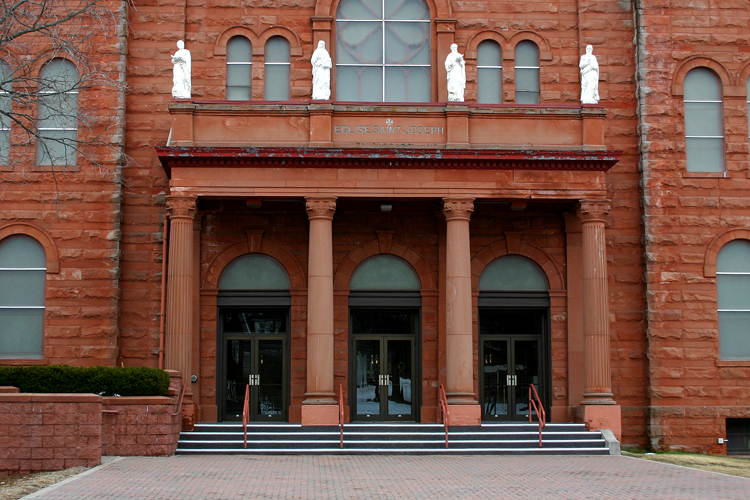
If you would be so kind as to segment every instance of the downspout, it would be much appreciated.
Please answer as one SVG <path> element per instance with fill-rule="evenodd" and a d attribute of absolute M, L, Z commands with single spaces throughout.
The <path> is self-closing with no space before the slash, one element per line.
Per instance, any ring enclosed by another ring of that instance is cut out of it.
<path fill-rule="evenodd" d="M 646 100 L 648 92 L 648 70 L 645 66 L 648 56 L 645 48 L 647 35 L 643 26 L 642 17 L 642 9 L 640 0 L 633 0 L 633 11 L 635 31 L 635 74 L 637 106 L 636 110 L 638 121 L 637 131 L 638 135 L 639 168 L 641 175 L 640 183 L 643 232 L 643 259 L 645 271 L 645 297 L 646 313 L 650 310 L 649 296 L 650 288 L 651 264 L 648 256 L 650 252 L 650 243 L 649 236 L 651 232 L 650 224 L 651 206 L 649 202 L 650 184 L 650 172 L 648 158 L 648 137 L 649 125 L 646 121 Z M 648 406 L 646 410 L 646 434 L 652 448 L 658 448 L 658 436 L 653 437 L 651 417 L 653 405 L 650 393 L 647 393 Z M 647 366 L 647 386 L 651 388 L 651 381 L 650 370 L 652 361 L 650 354 L 650 328 L 648 314 L 644 314 L 644 319 L 646 326 L 645 330 L 647 346 L 646 356 Z"/>

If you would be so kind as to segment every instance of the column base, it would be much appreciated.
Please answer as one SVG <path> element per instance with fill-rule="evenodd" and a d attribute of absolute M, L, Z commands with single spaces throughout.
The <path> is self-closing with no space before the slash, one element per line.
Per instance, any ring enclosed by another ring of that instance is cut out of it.
<path fill-rule="evenodd" d="M 451 426 L 472 425 L 481 425 L 481 406 L 477 404 L 467 405 L 455 405 L 449 403 L 448 407 L 449 409 L 449 422 Z"/>
<path fill-rule="evenodd" d="M 608 429 L 612 431 L 618 441 L 622 442 L 622 430 L 621 405 L 582 405 L 576 407 L 576 421 L 585 423 L 587 430 L 593 430 Z"/>
<path fill-rule="evenodd" d="M 339 409 L 338 405 L 303 405 L 301 408 L 301 423 L 303 426 L 310 425 L 339 425 Z"/>

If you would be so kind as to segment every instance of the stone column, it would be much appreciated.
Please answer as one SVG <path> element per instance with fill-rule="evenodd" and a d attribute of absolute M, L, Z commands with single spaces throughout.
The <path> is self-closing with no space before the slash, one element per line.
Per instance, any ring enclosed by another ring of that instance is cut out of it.
<path fill-rule="evenodd" d="M 583 419 L 591 429 L 610 428 L 620 440 L 621 429 L 620 408 L 614 403 L 611 387 L 610 351 L 606 242 L 605 235 L 605 219 L 611 208 L 610 202 L 603 200 L 589 201 L 585 200 L 580 202 L 577 213 L 582 225 L 583 312 L 584 358 L 584 380 Z"/>
<path fill-rule="evenodd" d="M 473 363 L 472 307 L 470 240 L 469 221 L 474 208 L 472 199 L 458 199 L 444 198 L 443 212 L 446 218 L 446 275 L 445 280 L 446 294 L 446 392 L 451 414 L 451 424 L 462 425 L 478 425 L 481 421 L 481 410 L 474 392 Z"/>
<path fill-rule="evenodd" d="M 186 397 L 192 399 L 191 381 L 192 369 L 193 300 L 193 278 L 194 272 L 193 257 L 193 225 L 196 212 L 196 196 L 167 196 L 167 207 L 170 212 L 170 231 L 169 235 L 168 264 L 164 365 L 166 369 L 177 370 L 181 374 L 183 382 L 186 386 Z"/>
<path fill-rule="evenodd" d="M 306 208 L 310 222 L 308 268 L 307 341 L 307 388 L 302 408 L 302 425 L 334 425 L 338 423 L 338 405 L 335 398 L 335 391 L 333 379 L 334 355 L 333 272 L 332 221 L 336 206 L 335 197 L 326 197 L 322 198 L 306 197 Z"/>

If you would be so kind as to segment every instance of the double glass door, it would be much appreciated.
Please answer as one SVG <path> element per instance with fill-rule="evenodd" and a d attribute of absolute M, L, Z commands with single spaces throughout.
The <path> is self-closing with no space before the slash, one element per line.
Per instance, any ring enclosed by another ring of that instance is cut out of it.
<path fill-rule="evenodd" d="M 533 383 L 540 393 L 541 338 L 533 336 L 482 336 L 480 358 L 482 367 L 480 384 L 482 389 L 483 415 L 485 420 L 495 421 L 510 420 L 529 420 L 529 384 Z M 532 415 L 537 415 L 532 410 Z"/>
<path fill-rule="evenodd" d="M 413 338 L 396 338 L 384 336 L 355 338 L 356 365 L 355 374 L 356 387 L 355 420 L 414 420 L 414 407 L 413 386 L 414 364 L 413 353 L 414 349 Z"/>
<path fill-rule="evenodd" d="M 283 421 L 287 419 L 287 357 L 286 312 L 271 312 L 244 310 L 222 311 L 224 331 L 222 336 L 223 380 L 222 387 L 223 391 L 222 420 L 228 421 L 241 420 L 247 386 L 249 385 L 249 416 L 251 421 Z M 239 329 L 244 333 L 236 333 Z"/>

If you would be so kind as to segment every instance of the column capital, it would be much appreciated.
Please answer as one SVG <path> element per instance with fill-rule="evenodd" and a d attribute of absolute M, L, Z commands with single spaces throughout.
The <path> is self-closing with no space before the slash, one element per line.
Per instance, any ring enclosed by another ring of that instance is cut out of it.
<path fill-rule="evenodd" d="M 306 209 L 309 219 L 332 219 L 336 209 L 336 197 L 314 198 L 316 197 L 306 197 Z"/>
<path fill-rule="evenodd" d="M 604 222 L 607 214 L 611 211 L 611 202 L 608 200 L 581 200 L 577 207 L 576 214 L 582 223 L 591 222 L 595 222 L 599 221 Z"/>
<path fill-rule="evenodd" d="M 197 211 L 197 197 L 193 196 L 176 196 L 167 196 L 166 204 L 172 218 L 182 218 L 193 219 Z"/>
<path fill-rule="evenodd" d="M 443 212 L 447 220 L 469 220 L 474 209 L 473 198 L 463 199 L 443 198 Z"/>

